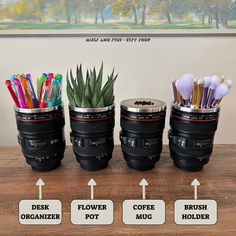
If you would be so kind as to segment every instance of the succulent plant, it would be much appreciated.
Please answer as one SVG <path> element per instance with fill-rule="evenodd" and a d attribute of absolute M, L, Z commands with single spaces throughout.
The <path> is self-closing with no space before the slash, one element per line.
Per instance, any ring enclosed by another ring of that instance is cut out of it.
<path fill-rule="evenodd" d="M 114 89 L 114 84 L 118 75 L 118 74 L 114 75 L 114 68 L 110 75 L 108 75 L 108 80 L 102 88 L 103 74 L 103 62 L 100 68 L 99 73 L 97 73 L 95 67 L 91 70 L 87 70 L 86 75 L 86 79 L 83 78 L 82 65 L 78 66 L 77 64 L 76 72 L 76 76 L 74 78 L 73 73 L 71 68 L 70 71 L 67 71 L 67 95 L 69 100 L 69 104 L 74 107 L 87 108 L 93 108 L 109 106 L 114 103 L 114 97 L 113 93 Z"/>

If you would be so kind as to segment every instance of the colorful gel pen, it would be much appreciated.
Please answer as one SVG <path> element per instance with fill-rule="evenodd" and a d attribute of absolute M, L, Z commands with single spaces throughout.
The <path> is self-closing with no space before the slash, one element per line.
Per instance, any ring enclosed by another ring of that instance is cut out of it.
<path fill-rule="evenodd" d="M 20 105 L 17 97 L 12 87 L 12 84 L 10 80 L 6 80 L 5 82 L 8 89 L 12 98 L 13 99 L 16 106 L 16 107 L 20 107 Z"/>
<path fill-rule="evenodd" d="M 28 86 L 27 78 L 23 75 L 21 77 L 21 83 L 23 87 L 26 101 L 27 108 L 31 109 L 35 107 L 34 106 L 32 99 L 31 92 Z"/>
<path fill-rule="evenodd" d="M 36 96 L 32 83 L 30 74 L 26 74 L 26 78 L 28 83 L 28 86 L 30 90 L 33 103 L 34 107 L 34 108 L 38 108 L 39 107 L 38 102 L 38 98 L 37 100 Z"/>
<path fill-rule="evenodd" d="M 62 75 L 58 75 L 56 78 L 57 85 L 57 89 L 55 95 L 55 101 L 54 105 L 57 106 L 61 104 L 61 98 L 62 82 Z"/>
<path fill-rule="evenodd" d="M 37 80 L 37 95 L 40 101 L 40 97 L 42 90 L 42 86 L 43 82 L 47 80 L 47 75 L 46 77 L 44 73 L 43 75 L 38 77 Z"/>
<path fill-rule="evenodd" d="M 27 108 L 26 102 L 24 94 L 20 81 L 16 78 L 13 79 L 14 83 L 15 86 L 18 91 L 19 97 L 20 108 Z"/>
<path fill-rule="evenodd" d="M 46 108 L 47 106 L 47 97 L 48 87 L 46 85 L 46 81 L 44 81 L 42 87 L 42 93 L 40 99 L 39 107 L 42 108 Z"/>

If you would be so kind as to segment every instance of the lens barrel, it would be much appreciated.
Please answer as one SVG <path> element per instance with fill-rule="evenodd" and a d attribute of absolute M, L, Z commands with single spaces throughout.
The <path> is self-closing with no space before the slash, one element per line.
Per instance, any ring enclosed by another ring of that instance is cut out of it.
<path fill-rule="evenodd" d="M 94 171 L 102 169 L 107 167 L 109 161 L 112 157 L 112 153 L 114 148 L 113 131 L 115 122 L 114 119 L 114 110 L 115 106 L 113 104 L 112 106 L 100 108 L 77 108 L 69 107 L 70 113 L 71 137 L 71 142 L 73 146 L 73 150 L 76 156 L 77 160 L 80 164 L 82 168 L 90 171 Z"/>
<path fill-rule="evenodd" d="M 158 100 L 152 99 L 147 99 L 140 98 L 136 99 L 131 99 L 125 100 L 121 102 L 121 127 L 120 138 L 122 151 L 125 159 L 129 167 L 138 170 L 148 170 L 154 167 L 156 162 L 160 159 L 160 154 L 162 150 L 162 142 L 163 130 L 165 125 L 166 105 L 164 102 Z"/>
<path fill-rule="evenodd" d="M 38 171 L 47 171 L 52 170 L 60 166 L 62 160 L 64 156 L 65 146 L 64 127 L 65 123 L 64 116 L 63 106 L 59 106 L 50 108 L 29 109 L 15 108 L 15 112 L 17 127 L 19 132 L 18 137 L 18 142 L 21 146 L 23 154 L 25 156 L 27 164 L 31 165 L 32 169 Z"/>
<path fill-rule="evenodd" d="M 197 171 L 202 169 L 204 165 L 208 163 L 211 154 L 213 149 L 214 134 L 217 129 L 220 108 L 200 109 L 194 109 L 183 107 L 173 104 L 172 107 L 170 119 L 170 126 L 171 128 L 168 135 L 169 141 L 170 154 L 175 166 L 181 169 L 189 171 Z"/>

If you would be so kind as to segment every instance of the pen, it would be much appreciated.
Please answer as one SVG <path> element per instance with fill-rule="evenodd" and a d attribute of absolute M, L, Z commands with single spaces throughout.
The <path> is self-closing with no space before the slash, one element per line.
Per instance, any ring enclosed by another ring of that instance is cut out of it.
<path fill-rule="evenodd" d="M 6 80 L 5 82 L 8 89 L 12 98 L 13 99 L 16 106 L 16 107 L 20 107 L 20 105 L 17 97 L 12 87 L 12 84 L 10 80 Z"/>
<path fill-rule="evenodd" d="M 40 99 L 39 107 L 42 108 L 46 108 L 47 106 L 47 93 L 48 87 L 46 85 L 46 81 L 44 81 L 42 85 L 42 93 Z"/>
<path fill-rule="evenodd" d="M 37 94 L 39 101 L 40 99 L 41 91 L 42 87 L 42 83 L 47 80 L 47 75 L 46 77 L 44 73 L 43 75 L 38 76 L 37 81 Z"/>
<path fill-rule="evenodd" d="M 19 98 L 20 108 L 27 108 L 26 103 L 25 97 L 24 94 L 20 81 L 16 78 L 13 79 L 14 83 L 15 87 L 16 85 L 16 89 L 18 92 Z"/>
<path fill-rule="evenodd" d="M 31 94 L 34 107 L 34 108 L 38 108 L 39 107 L 37 98 L 36 97 L 36 96 L 32 83 L 30 74 L 26 74 L 26 78 L 28 83 L 28 86 L 30 90 Z"/>
<path fill-rule="evenodd" d="M 27 79 L 23 74 L 21 77 L 21 82 L 24 89 L 26 102 L 27 108 L 31 108 L 30 109 L 34 108 L 34 104 L 33 103 L 31 94 L 30 90 L 28 86 Z"/>

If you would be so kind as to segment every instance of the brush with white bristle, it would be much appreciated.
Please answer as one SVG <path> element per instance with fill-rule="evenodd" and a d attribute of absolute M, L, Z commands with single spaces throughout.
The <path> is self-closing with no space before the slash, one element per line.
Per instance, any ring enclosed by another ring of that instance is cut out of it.
<path fill-rule="evenodd" d="M 229 90 L 228 86 L 224 83 L 223 83 L 219 85 L 218 85 L 215 91 L 214 99 L 211 105 L 211 107 L 216 107 L 214 106 L 219 105 L 220 102 L 224 96 L 226 96 Z"/>
<path fill-rule="evenodd" d="M 183 99 L 183 105 L 186 107 L 190 107 L 190 98 L 193 90 L 194 84 L 194 78 L 195 76 L 191 74 L 186 74 L 182 76 L 180 80 L 177 80 L 175 84 L 177 89 L 182 97 Z"/>
<path fill-rule="evenodd" d="M 224 82 L 228 87 L 230 89 L 232 86 L 232 80 L 227 80 Z"/>
<path fill-rule="evenodd" d="M 210 108 L 211 105 L 214 97 L 214 93 L 216 88 L 219 84 L 220 83 L 219 81 L 219 77 L 215 75 L 211 77 L 210 86 L 209 85 L 208 96 L 207 101 L 206 108 Z"/>
<path fill-rule="evenodd" d="M 202 96 L 201 101 L 201 106 L 199 107 L 204 108 L 206 107 L 207 100 L 208 90 L 208 89 L 210 85 L 211 80 L 211 76 L 206 76 L 202 79 L 204 79 L 203 88 Z"/>

